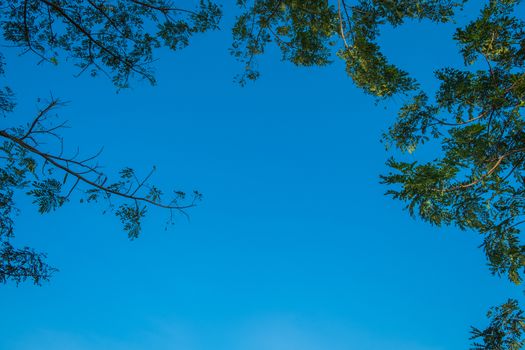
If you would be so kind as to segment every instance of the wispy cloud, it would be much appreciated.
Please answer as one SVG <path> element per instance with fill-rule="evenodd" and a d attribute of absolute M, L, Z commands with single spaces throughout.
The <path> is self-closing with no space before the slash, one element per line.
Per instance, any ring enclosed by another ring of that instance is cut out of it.
<path fill-rule="evenodd" d="M 66 331 L 56 330 L 43 330 L 35 332 L 30 335 L 12 342 L 10 349 L 15 350 L 125 350 L 141 350 L 145 349 L 158 350 L 196 350 L 196 346 L 186 331 L 182 332 L 176 325 L 164 325 L 155 331 L 149 331 L 141 332 L 125 337 L 115 337 L 90 334 L 80 334 Z"/>
<path fill-rule="evenodd" d="M 14 341 L 9 348 L 13 350 L 67 350 L 386 350 L 443 350 L 423 344 L 418 344 L 409 339 L 388 339 L 336 322 L 308 322 L 292 315 L 272 315 L 243 321 L 235 325 L 222 325 L 220 330 L 210 332 L 203 327 L 189 327 L 173 322 L 158 322 L 152 330 L 137 332 L 127 337 L 113 337 L 89 334 L 81 334 L 57 330 L 43 330 Z"/>
<path fill-rule="evenodd" d="M 362 331 L 356 327 L 339 324 L 335 322 L 305 322 L 289 314 L 288 316 L 274 316 L 252 322 L 248 327 L 244 328 L 243 333 L 238 338 L 238 343 L 234 350 L 386 350 L 439 350 L 438 348 L 416 343 L 411 340 L 397 339 L 386 339 L 376 335 Z"/>

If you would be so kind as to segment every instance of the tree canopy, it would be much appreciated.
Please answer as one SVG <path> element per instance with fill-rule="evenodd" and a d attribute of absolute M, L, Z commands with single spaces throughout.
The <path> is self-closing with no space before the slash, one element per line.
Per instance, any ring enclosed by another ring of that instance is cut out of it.
<path fill-rule="evenodd" d="M 382 99 L 396 95 L 406 101 L 400 109 L 395 122 L 384 135 L 384 141 L 393 154 L 387 163 L 392 172 L 382 175 L 382 182 L 389 187 L 387 194 L 406 203 L 409 213 L 437 226 L 448 225 L 476 231 L 483 235 L 483 247 L 492 273 L 506 276 L 516 284 L 521 284 L 525 270 L 525 247 L 520 239 L 525 213 L 525 137 L 522 113 L 525 106 L 525 22 L 517 16 L 520 0 L 490 0 L 485 2 L 478 17 L 456 31 L 453 39 L 457 42 L 464 61 L 464 67 L 436 67 L 435 76 L 440 85 L 436 93 L 430 93 L 406 71 L 391 64 L 381 52 L 377 42 L 382 25 L 398 26 L 409 20 L 427 20 L 439 23 L 453 21 L 455 13 L 468 1 L 333 1 L 256 1 L 251 7 L 241 2 L 245 9 L 234 28 L 233 54 L 247 65 L 240 82 L 259 77 L 254 60 L 270 42 L 280 47 L 283 59 L 300 66 L 327 65 L 335 55 L 345 62 L 347 75 L 365 92 Z M 473 329 L 473 338 L 482 340 L 473 346 L 478 349 L 518 349 L 525 345 L 523 338 L 525 323 L 516 301 L 510 300 L 489 313 L 493 323 L 484 331 Z M 417 155 L 416 150 L 424 144 L 434 152 L 436 158 L 429 160 L 403 161 L 403 154 Z"/>
<path fill-rule="evenodd" d="M 354 0 L 321 1 L 315 0 L 237 0 L 240 12 L 233 27 L 232 55 L 245 66 L 237 80 L 242 84 L 258 78 L 257 59 L 272 44 L 278 46 L 282 59 L 298 66 L 324 66 L 336 59 L 344 60 L 347 74 L 359 88 L 379 100 L 399 95 L 404 102 L 395 121 L 384 134 L 384 141 L 392 155 L 387 163 L 391 171 L 380 178 L 393 198 L 404 202 L 409 213 L 437 226 L 454 225 L 463 230 L 473 230 L 483 235 L 483 248 L 492 273 L 505 276 L 517 285 L 522 283 L 525 270 L 525 247 L 521 241 L 521 231 L 525 218 L 525 138 L 522 114 L 525 106 L 525 23 L 518 15 L 520 0 L 486 0 L 476 18 L 455 31 L 454 37 L 464 62 L 464 67 L 436 67 L 435 78 L 440 87 L 433 93 L 403 69 L 391 63 L 381 50 L 378 40 L 385 24 L 396 28 L 407 21 L 451 22 L 468 0 Z M 221 13 L 220 5 L 203 0 L 193 9 L 182 9 L 162 0 L 66 1 L 50 0 L 12 1 L 0 8 L 0 21 L 5 41 L 52 64 L 72 59 L 82 73 L 109 75 L 117 88 L 128 88 L 130 79 L 136 77 L 155 83 L 151 66 L 154 49 L 163 46 L 176 50 L 188 45 L 192 35 L 217 28 Z M 48 278 L 50 271 L 40 255 L 30 250 L 17 250 L 8 243 L 13 231 L 13 191 L 22 189 L 33 196 L 41 212 L 53 210 L 68 200 L 78 180 L 91 185 L 86 201 L 112 196 L 120 197 L 125 201 L 114 209 L 132 238 L 137 236 L 146 204 L 182 210 L 194 203 L 179 204 L 184 194 L 177 192 L 173 200 L 161 203 L 160 190 L 135 177 L 132 169 L 123 169 L 116 183 L 108 184 L 91 157 L 80 161 L 76 156 L 68 158 L 40 149 L 39 137 L 53 135 L 59 126 L 45 124 L 47 114 L 60 104 L 53 98 L 27 126 L 4 129 L 0 133 L 4 140 L 1 190 L 2 212 L 0 237 L 3 242 L 0 280 L 33 278 L 35 282 Z M 516 301 L 511 300 L 489 312 L 491 323 L 486 330 L 473 329 L 474 349 L 518 349 L 524 346 L 525 321 Z M 0 109 L 4 115 L 12 113 L 15 105 L 13 92 L 6 86 L 0 92 Z M 406 153 L 416 157 L 421 146 L 432 149 L 433 159 L 406 160 Z M 37 176 L 36 169 L 62 170 L 63 181 L 52 170 Z"/>

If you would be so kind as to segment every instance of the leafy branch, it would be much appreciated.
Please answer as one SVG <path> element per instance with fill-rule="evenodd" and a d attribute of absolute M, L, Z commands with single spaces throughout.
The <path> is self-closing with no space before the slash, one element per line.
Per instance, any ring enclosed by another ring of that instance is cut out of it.
<path fill-rule="evenodd" d="M 59 133 L 62 128 L 67 127 L 65 123 L 56 124 L 50 121 L 50 112 L 64 104 L 53 97 L 26 126 L 0 130 L 0 139 L 5 140 L 0 145 L 0 161 L 3 165 L 0 169 L 0 283 L 10 280 L 20 283 L 30 277 L 36 285 L 48 279 L 55 270 L 45 263 L 45 255 L 28 248 L 17 249 L 12 246 L 10 240 L 13 236 L 13 217 L 17 212 L 13 198 L 15 191 L 23 190 L 32 197 L 40 213 L 44 214 L 55 210 L 71 200 L 74 193 L 78 194 L 80 202 L 95 202 L 101 200 L 107 201 L 110 210 L 119 218 L 130 239 L 135 239 L 141 234 L 142 220 L 151 206 L 169 211 L 168 223 L 173 223 L 173 213 L 179 213 L 188 218 L 187 210 L 195 206 L 202 196 L 197 190 L 188 195 L 181 191 L 173 191 L 171 196 L 167 196 L 157 187 L 150 183 L 155 167 L 143 178 L 138 177 L 133 169 L 125 168 L 120 171 L 116 181 L 110 181 L 101 169 L 97 161 L 101 151 L 89 157 L 80 158 L 78 150 L 71 156 L 64 155 L 64 142 Z M 47 139 L 54 140 L 55 148 L 60 148 L 59 152 L 46 151 L 52 146 Z"/>

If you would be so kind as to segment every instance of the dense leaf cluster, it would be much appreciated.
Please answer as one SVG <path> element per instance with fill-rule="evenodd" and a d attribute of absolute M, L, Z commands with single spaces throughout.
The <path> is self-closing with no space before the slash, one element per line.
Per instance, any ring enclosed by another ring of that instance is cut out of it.
<path fill-rule="evenodd" d="M 398 27 L 408 19 L 429 20 L 436 22 L 446 22 L 451 20 L 455 8 L 461 5 L 464 1 L 414 1 L 410 0 L 390 1 L 372 1 L 368 0 L 350 1 L 334 1 L 263 0 L 254 2 L 237 1 L 244 11 L 238 18 L 233 30 L 234 41 L 231 53 L 245 64 L 245 72 L 240 78 L 241 82 L 256 79 L 259 75 L 254 58 L 264 53 L 268 43 L 275 43 L 281 51 L 283 60 L 289 61 L 299 66 L 325 65 L 331 62 L 333 56 L 337 56 L 345 61 L 347 74 L 353 79 L 354 83 L 366 92 L 379 97 L 387 97 L 395 94 L 414 90 L 417 86 L 416 82 L 403 70 L 388 62 L 387 58 L 383 55 L 377 42 L 381 26 L 387 24 Z"/>
<path fill-rule="evenodd" d="M 234 29 L 234 55 L 247 64 L 244 78 L 253 79 L 258 77 L 254 62 L 256 56 L 262 54 L 269 43 L 275 43 L 283 54 L 282 58 L 298 65 L 326 65 L 334 54 L 345 61 L 347 73 L 358 87 L 378 98 L 400 95 L 406 102 L 400 109 L 395 122 L 386 133 L 384 139 L 395 155 L 386 163 L 393 170 L 381 178 L 389 187 L 388 194 L 406 203 L 409 213 L 435 225 L 451 225 L 479 232 L 484 238 L 483 248 L 493 273 L 506 276 L 516 284 L 522 283 L 525 271 L 525 246 L 521 239 L 522 226 L 525 222 L 525 126 L 523 118 L 525 103 L 525 31 L 523 16 L 519 16 L 519 0 L 486 0 L 479 16 L 463 27 L 457 29 L 454 36 L 465 62 L 465 67 L 438 67 L 434 74 L 440 86 L 436 93 L 431 94 L 404 70 L 390 63 L 382 53 L 377 40 L 383 25 L 398 26 L 410 19 L 449 22 L 466 1 L 429 0 L 425 1 L 398 0 L 312 1 L 267 0 L 240 3 L 244 10 Z M 509 309 L 518 310 L 517 304 L 512 302 L 494 310 L 495 318 L 486 333 L 477 330 L 476 336 L 484 341 L 486 349 L 516 349 L 522 346 L 523 333 L 519 328 L 507 326 L 501 319 Z M 429 160 L 416 157 L 416 152 L 423 144 L 434 156 Z M 410 153 L 409 162 L 403 153 Z"/>
<path fill-rule="evenodd" d="M 234 40 L 231 53 L 245 64 L 245 72 L 240 77 L 241 83 L 245 83 L 246 79 L 255 80 L 259 74 L 256 68 L 255 56 L 265 53 L 266 44 L 274 41 L 279 47 L 282 53 L 282 58 L 301 66 L 323 65 L 330 64 L 331 46 L 335 44 L 333 35 L 337 28 L 336 11 L 327 2 L 315 0 L 267 0 L 257 1 L 238 17 L 233 30 Z M 247 7 L 246 1 L 238 1 L 239 6 Z"/>
<path fill-rule="evenodd" d="M 437 92 L 432 96 L 419 89 L 401 109 L 396 120 L 385 135 L 387 142 L 403 152 L 413 153 L 424 143 L 436 156 L 430 160 L 409 161 L 392 158 L 387 162 L 393 171 L 382 178 L 392 188 L 387 192 L 395 198 L 406 202 L 409 212 L 435 225 L 454 225 L 462 229 L 474 230 L 483 235 L 483 247 L 493 274 L 506 275 L 513 283 L 522 284 L 525 271 L 525 246 L 522 240 L 522 228 L 525 218 L 525 124 L 522 111 L 525 106 L 525 22 L 517 16 L 518 1 L 488 1 L 477 18 L 462 28 L 457 29 L 454 39 L 458 42 L 465 64 L 465 68 L 449 67 L 438 69 L 435 75 L 440 84 Z M 484 341 L 475 345 L 476 349 L 520 349 L 524 345 L 523 320 L 516 301 L 495 309 L 493 322 L 484 332 L 474 329 L 474 335 Z"/>
<path fill-rule="evenodd" d="M 459 44 L 466 64 L 465 69 L 443 68 L 436 71 L 436 77 L 440 83 L 439 89 L 432 98 L 422 91 L 415 95 L 401 110 L 397 120 L 386 135 L 388 141 L 402 151 L 414 152 L 418 146 L 429 141 L 438 141 L 433 144 L 437 158 L 427 162 L 408 162 L 391 159 L 388 164 L 397 171 L 382 178 L 389 185 L 401 185 L 388 192 L 395 197 L 407 202 L 410 213 L 419 216 L 435 225 L 454 224 L 463 229 L 473 229 L 485 235 L 484 248 L 493 272 L 506 275 L 516 284 L 522 281 L 525 264 L 525 248 L 520 241 L 520 226 L 525 214 L 525 178 L 523 173 L 525 157 L 525 133 L 522 112 L 525 105 L 525 77 L 523 73 L 525 58 L 525 23 L 513 15 L 513 6 L 517 1 L 498 2 L 492 1 L 484 7 L 480 17 L 463 28 L 457 30 L 455 37 Z"/>

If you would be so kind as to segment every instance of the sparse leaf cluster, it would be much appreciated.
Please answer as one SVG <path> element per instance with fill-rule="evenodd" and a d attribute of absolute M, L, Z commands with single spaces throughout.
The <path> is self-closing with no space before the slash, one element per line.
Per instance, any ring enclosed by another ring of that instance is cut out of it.
<path fill-rule="evenodd" d="M 130 79 L 137 78 L 155 83 L 151 64 L 154 60 L 154 49 L 162 47 L 177 50 L 187 46 L 194 34 L 217 29 L 222 14 L 220 6 L 208 0 L 195 1 L 187 7 L 181 7 L 169 0 L 7 0 L 0 5 L 0 30 L 4 43 L 22 53 L 33 53 L 42 61 L 57 65 L 68 61 L 79 67 L 79 74 L 86 72 L 94 76 L 103 73 L 111 78 L 117 88 L 128 88 Z M 0 283 L 32 280 L 36 285 L 48 279 L 54 270 L 45 263 L 45 255 L 28 248 L 15 248 L 13 244 L 15 216 L 18 212 L 14 198 L 15 193 L 25 193 L 33 198 L 33 202 L 42 214 L 53 211 L 75 198 L 83 202 L 104 201 L 108 207 L 105 211 L 113 212 L 120 220 L 130 239 L 138 237 L 141 230 L 141 220 L 150 206 L 163 208 L 169 212 L 168 222 L 173 222 L 173 211 L 186 215 L 185 210 L 193 206 L 202 196 L 196 191 L 184 200 L 179 190 L 165 195 L 148 181 L 152 173 L 141 179 L 129 168 L 124 169 L 113 183 L 100 169 L 97 160 L 98 154 L 83 158 L 77 153 L 67 155 L 60 132 L 66 123 L 54 124 L 49 119 L 50 113 L 62 104 L 53 97 L 26 126 L 3 127 L 0 131 L 0 242 Z M 2 117 L 11 116 L 15 106 L 14 92 L 7 86 L 0 86 L 0 113 Z M 4 56 L 0 54 L 0 77 L 3 77 L 5 65 Z"/>
<path fill-rule="evenodd" d="M 54 125 L 48 118 L 50 113 L 60 105 L 60 101 L 52 99 L 27 126 L 0 130 L 0 137 L 6 139 L 0 149 L 0 238 L 1 248 L 0 275 L 0 282 L 14 281 L 18 283 L 28 278 L 37 284 L 47 279 L 54 270 L 45 264 L 45 255 L 36 253 L 30 248 L 17 249 L 12 246 L 11 241 L 14 236 L 14 217 L 18 212 L 14 198 L 14 193 L 21 192 L 31 196 L 40 213 L 45 214 L 53 211 L 75 198 L 81 202 L 94 202 L 103 201 L 107 207 L 105 211 L 113 212 L 120 220 L 130 239 L 136 239 L 140 234 L 142 220 L 146 213 L 148 206 L 163 208 L 169 212 L 168 223 L 172 223 L 174 211 L 186 215 L 185 210 L 194 206 L 202 197 L 196 190 L 189 199 L 185 199 L 185 193 L 175 190 L 171 196 L 164 196 L 160 190 L 149 182 L 155 168 L 145 178 L 139 178 L 133 169 L 125 168 L 120 171 L 116 181 L 111 182 L 108 176 L 102 172 L 97 162 L 98 154 L 81 159 L 78 152 L 69 156 L 65 155 L 63 139 L 57 134 L 65 124 Z M 61 152 L 55 153 L 46 149 L 52 147 L 48 140 L 54 140 Z"/>
<path fill-rule="evenodd" d="M 505 304 L 493 308 L 488 312 L 487 316 L 490 320 L 490 326 L 483 330 L 473 327 L 471 339 L 475 341 L 472 348 L 474 350 L 521 350 L 525 345 L 525 341 L 522 336 L 525 332 L 525 317 L 520 309 L 517 301 L 510 299 Z"/>
<path fill-rule="evenodd" d="M 92 75 L 103 73 L 110 76 L 116 86 L 120 88 L 128 87 L 130 77 L 135 76 L 155 84 L 155 79 L 151 65 L 154 59 L 154 49 L 164 46 L 176 50 L 186 47 L 193 34 L 218 29 L 218 23 L 222 15 L 220 7 L 209 0 L 200 0 L 193 8 L 180 7 L 168 0 L 9 0 L 0 6 L 0 23 L 4 40 L 26 52 L 34 53 L 44 61 L 55 65 L 70 60 L 80 68 L 79 75 L 85 71 Z"/>

